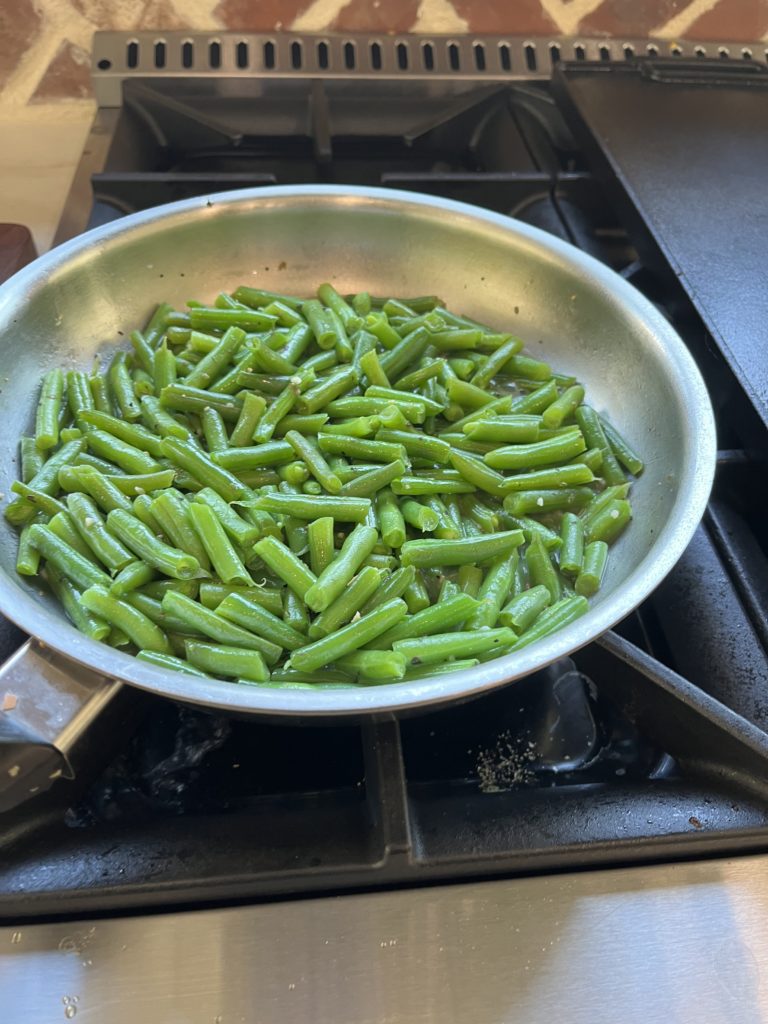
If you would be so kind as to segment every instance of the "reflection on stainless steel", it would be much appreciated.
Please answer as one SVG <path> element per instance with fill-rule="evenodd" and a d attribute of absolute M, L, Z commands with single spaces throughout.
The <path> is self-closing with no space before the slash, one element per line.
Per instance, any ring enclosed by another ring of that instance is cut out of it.
<path fill-rule="evenodd" d="M 537 1024 L 544 1021 L 559 1024 L 753 1024 L 768 1019 L 768 946 L 765 923 L 768 913 L 768 856 L 523 879 L 181 914 L 0 928 L 0 1000 L 2 1024 L 57 1024 L 76 1015 L 78 1024 L 240 1024 Z"/>
<path fill-rule="evenodd" d="M 102 170 L 113 135 L 118 115 L 118 110 L 100 108 L 96 114 L 66 200 L 62 216 L 53 239 L 52 247 L 57 246 L 86 230 L 93 205 L 93 194 L 91 180 L 92 175 Z"/>
<path fill-rule="evenodd" d="M 714 473 L 715 439 L 712 409 L 698 369 L 680 338 L 646 298 L 596 260 L 536 229 L 491 212 L 431 196 L 394 190 L 312 185 L 254 189 L 203 197 L 145 211 L 88 233 L 46 255 L 0 288 L 0 332 L 24 338 L 25 345 L 5 345 L 0 358 L 0 373 L 16 381 L 19 399 L 1 401 L 0 486 L 7 490 L 14 475 L 16 439 L 28 428 L 41 371 L 65 363 L 88 365 L 101 346 L 110 350 L 118 331 L 145 318 L 157 299 L 184 304 L 191 295 L 210 296 L 212 259 L 216 264 L 217 288 L 247 281 L 308 295 L 316 285 L 320 266 L 333 268 L 333 282 L 345 292 L 368 288 L 379 294 L 403 294 L 415 288 L 440 293 L 464 313 L 494 325 L 508 325 L 588 385 L 597 408 L 611 411 L 648 464 L 632 495 L 636 522 L 618 544 L 603 587 L 585 617 L 536 644 L 464 672 L 381 687 L 319 691 L 274 690 L 173 675 L 77 634 L 56 605 L 20 580 L 15 571 L 16 535 L 10 527 L 0 528 L 0 609 L 17 624 L 73 660 L 158 693 L 229 710 L 299 715 L 354 714 L 438 703 L 479 692 L 526 674 L 585 644 L 626 616 L 666 576 L 685 548 L 704 510 Z"/>

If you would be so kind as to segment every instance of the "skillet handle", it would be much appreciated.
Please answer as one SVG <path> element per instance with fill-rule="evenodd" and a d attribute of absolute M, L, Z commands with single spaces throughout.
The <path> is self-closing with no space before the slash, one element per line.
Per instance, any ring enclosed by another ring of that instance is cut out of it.
<path fill-rule="evenodd" d="M 97 731 L 91 728 L 97 718 L 101 720 L 101 738 L 105 739 L 107 711 L 119 711 L 120 697 L 126 689 L 119 681 L 107 678 L 68 660 L 31 638 L 0 666 L 0 812 L 5 811 L 46 790 L 59 778 L 74 779 L 80 767 L 99 744 L 93 742 Z"/>

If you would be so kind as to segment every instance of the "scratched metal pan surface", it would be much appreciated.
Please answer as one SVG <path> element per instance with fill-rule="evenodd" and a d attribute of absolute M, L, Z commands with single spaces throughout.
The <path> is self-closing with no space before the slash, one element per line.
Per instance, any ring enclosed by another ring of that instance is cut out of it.
<path fill-rule="evenodd" d="M 3 521 L 0 527 L 0 611 L 26 631 L 76 663 L 157 694 L 231 712 L 307 717 L 393 712 L 465 698 L 520 678 L 595 639 L 643 601 L 677 562 L 703 514 L 713 478 L 716 448 L 713 414 L 703 381 L 683 342 L 656 309 L 631 285 L 590 257 L 536 229 L 472 206 L 414 193 L 340 186 L 301 186 L 244 190 L 179 202 L 133 215 L 85 234 L 42 257 L 0 288 L 0 490 L 7 495 L 18 470 L 18 437 L 31 431 L 41 373 L 55 366 L 88 368 L 97 353 L 109 352 L 132 327 L 143 323 L 158 301 L 184 305 L 189 298 L 212 300 L 217 292 L 244 283 L 292 293 L 310 294 L 321 280 L 330 279 L 340 291 L 391 294 L 437 293 L 452 309 L 523 337 L 530 352 L 577 376 L 586 385 L 589 400 L 621 430 L 645 459 L 648 468 L 633 488 L 634 522 L 614 548 L 605 585 L 584 617 L 558 633 L 520 651 L 470 669 L 425 680 L 359 689 L 318 691 L 257 688 L 169 673 L 79 635 L 49 596 L 15 574 L 16 533 Z"/>

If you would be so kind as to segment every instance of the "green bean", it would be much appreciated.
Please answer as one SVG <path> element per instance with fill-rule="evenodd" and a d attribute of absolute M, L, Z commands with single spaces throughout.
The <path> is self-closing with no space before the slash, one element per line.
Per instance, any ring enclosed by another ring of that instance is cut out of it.
<path fill-rule="evenodd" d="M 335 327 L 330 315 L 330 311 L 324 308 L 320 301 L 313 299 L 303 303 L 301 309 L 303 315 L 311 328 L 318 346 L 322 349 L 328 349 L 333 347 L 337 337 Z"/>
<path fill-rule="evenodd" d="M 72 416 L 76 418 L 80 412 L 94 410 L 94 402 L 88 374 L 82 371 L 68 371 L 66 375 L 66 390 L 68 405 Z"/>
<path fill-rule="evenodd" d="M 395 389 L 407 392 L 424 384 L 427 380 L 438 377 L 444 373 L 447 365 L 445 359 L 433 359 L 425 362 L 417 369 L 402 377 L 397 380 Z M 378 382 L 370 380 L 371 385 Z"/>
<path fill-rule="evenodd" d="M 371 297 L 368 292 L 360 292 L 351 297 L 352 305 L 354 310 L 359 316 L 364 317 L 371 311 L 372 306 Z"/>
<path fill-rule="evenodd" d="M 390 387 L 390 381 L 381 364 L 375 348 L 374 347 L 360 356 L 359 363 L 360 369 L 367 379 L 369 385 L 375 385 L 385 387 Z"/>
<path fill-rule="evenodd" d="M 131 474 L 151 473 L 161 469 L 160 465 L 150 455 L 113 435 L 95 427 L 87 429 L 86 439 L 89 450 L 98 456 L 112 462 L 125 472 Z M 96 413 L 95 415 L 105 415 Z"/>
<path fill-rule="evenodd" d="M 253 580 L 228 537 L 223 525 L 210 505 L 194 501 L 188 505 L 188 513 L 194 530 L 217 574 L 224 583 L 248 585 Z"/>
<path fill-rule="evenodd" d="M 18 574 L 26 576 L 34 576 L 38 574 L 40 561 L 40 551 L 33 546 L 30 540 L 30 533 L 31 525 L 27 525 L 22 528 L 19 538 L 15 567 Z M 43 522 L 45 517 L 41 515 L 36 518 L 35 522 Z"/>
<path fill-rule="evenodd" d="M 188 439 L 190 435 L 189 429 L 182 424 L 161 407 L 159 399 L 153 396 L 143 396 L 140 401 L 141 407 L 141 414 L 145 424 L 153 431 L 162 437 L 170 436 L 182 439 Z"/>
<path fill-rule="evenodd" d="M 220 644 L 208 644 L 193 640 L 185 640 L 184 644 L 187 660 L 194 666 L 214 676 L 234 677 L 245 681 L 266 682 L 269 678 L 269 673 L 263 658 L 259 652 Z"/>
<path fill-rule="evenodd" d="M 389 443 L 402 446 L 409 456 L 427 459 L 431 462 L 444 463 L 448 462 L 451 447 L 444 441 L 436 437 L 431 437 L 421 433 L 407 431 L 389 430 L 385 428 L 379 430 L 376 436 L 376 441 Z"/>
<path fill-rule="evenodd" d="M 582 521 L 586 531 L 594 518 L 614 500 L 626 498 L 630 488 L 628 483 L 625 482 L 621 484 L 607 487 L 600 493 L 596 494 L 592 501 L 581 514 Z"/>
<path fill-rule="evenodd" d="M 476 612 L 479 603 L 466 593 L 459 592 L 455 595 L 442 598 L 438 604 L 426 608 L 412 615 L 408 615 L 396 625 L 370 643 L 370 649 L 386 649 L 398 641 L 431 635 L 439 631 L 443 632 L 461 623 Z"/>
<path fill-rule="evenodd" d="M 358 524 L 344 542 L 340 551 L 321 573 L 314 584 L 304 594 L 304 600 L 311 610 L 318 612 L 324 611 L 335 601 L 353 578 L 367 557 L 371 554 L 378 539 L 378 534 L 376 530 L 362 524 Z"/>
<path fill-rule="evenodd" d="M 403 597 L 406 602 L 408 613 L 414 615 L 429 607 L 431 603 L 428 591 L 421 573 L 416 572 L 414 579 L 408 586 L 404 592 Z"/>
<path fill-rule="evenodd" d="M 402 517 L 406 523 L 423 532 L 434 532 L 440 524 L 440 518 L 434 510 L 412 499 L 407 499 L 399 504 Z"/>
<path fill-rule="evenodd" d="M 111 573 L 117 573 L 134 561 L 134 555 L 108 532 L 96 503 L 91 497 L 82 493 L 76 492 L 70 494 L 67 499 L 67 507 L 73 522 L 82 540 Z"/>
<path fill-rule="evenodd" d="M 264 342 L 256 339 L 252 343 L 252 348 L 256 356 L 256 368 L 264 373 L 273 374 L 282 374 L 290 376 L 297 372 L 296 365 Z"/>
<path fill-rule="evenodd" d="M 139 450 L 157 459 L 162 456 L 160 439 L 151 431 L 139 424 L 127 422 L 119 418 L 97 410 L 83 410 L 77 416 L 78 422 L 86 432 L 89 438 L 93 431 L 87 431 L 86 427 L 97 428 L 99 436 L 105 434 L 121 441 L 135 449 Z M 149 465 L 147 462 L 142 470 L 127 470 L 131 472 L 141 472 L 148 471 Z M 110 454 L 110 461 L 116 461 Z"/>
<path fill-rule="evenodd" d="M 498 620 L 502 626 L 512 627 L 519 635 L 525 633 L 534 623 L 551 602 L 550 592 L 545 585 L 537 585 L 514 596 L 500 612 Z"/>
<path fill-rule="evenodd" d="M 70 513 L 66 509 L 63 513 L 58 513 L 51 518 L 47 525 L 51 532 L 74 549 L 82 556 L 95 565 L 101 568 L 99 560 L 92 550 L 86 543 L 81 536 Z"/>
<path fill-rule="evenodd" d="M 398 652 L 404 654 L 410 665 L 432 664 L 438 662 L 444 662 L 458 655 L 465 655 L 469 657 L 491 651 L 501 651 L 515 643 L 518 638 L 514 631 L 505 626 L 497 629 L 485 629 L 474 632 L 445 633 L 396 641 L 393 647 Z"/>
<path fill-rule="evenodd" d="M 502 487 L 504 493 L 523 491 L 530 491 L 566 488 L 581 484 L 594 482 L 594 475 L 587 465 L 578 462 L 572 464 L 516 474 L 510 477 L 505 478 Z"/>
<path fill-rule="evenodd" d="M 187 579 L 197 576 L 200 571 L 200 564 L 195 557 L 160 541 L 148 527 L 131 514 L 120 509 L 116 509 L 108 513 L 107 526 L 122 542 L 140 558 L 166 575 L 179 579 Z"/>
<path fill-rule="evenodd" d="M 377 522 L 384 544 L 392 548 L 399 548 L 404 543 L 406 536 L 404 517 L 398 503 L 397 499 L 389 488 L 378 491 L 375 507 Z"/>
<path fill-rule="evenodd" d="M 162 611 L 179 620 L 194 631 L 220 643 L 260 652 L 268 664 L 275 664 L 281 656 L 281 646 L 242 627 L 183 595 L 169 590 L 162 598 Z"/>
<path fill-rule="evenodd" d="M 623 467 L 635 476 L 641 475 L 645 467 L 644 463 L 618 431 L 603 417 L 599 417 L 605 437 L 614 456 Z"/>
<path fill-rule="evenodd" d="M 262 416 L 258 423 L 253 436 L 257 444 L 262 444 L 270 440 L 278 423 L 290 412 L 300 397 L 302 388 L 306 387 L 311 378 L 305 367 L 304 371 L 289 379 L 289 383 L 280 393 Z"/>
<path fill-rule="evenodd" d="M 479 442 L 486 441 L 510 444 L 528 443 L 538 441 L 541 421 L 540 417 L 535 415 L 518 413 L 479 420 L 466 424 L 464 430 L 470 440 Z"/>
<path fill-rule="evenodd" d="M 326 426 L 329 416 L 326 412 L 307 415 L 289 414 L 283 417 L 276 427 L 275 432 L 278 436 L 284 436 L 291 430 L 297 431 L 303 435 L 315 435 Z"/>
<path fill-rule="evenodd" d="M 23 502 L 28 504 L 33 512 L 38 511 L 43 513 L 49 516 L 53 516 L 60 512 L 65 511 L 65 507 L 59 500 L 32 488 L 18 481 L 14 481 L 10 488 L 16 494 L 20 495 Z"/>
<path fill-rule="evenodd" d="M 59 443 L 59 420 L 64 392 L 65 381 L 63 372 L 59 369 L 52 369 L 44 375 L 42 384 L 41 393 L 36 412 L 35 435 L 35 440 L 37 448 L 43 451 L 53 448 Z"/>
<path fill-rule="evenodd" d="M 542 416 L 543 426 L 550 428 L 559 427 L 566 418 L 571 417 L 584 399 L 585 389 L 580 385 L 573 385 L 565 390 L 556 400 L 543 411 Z"/>
<path fill-rule="evenodd" d="M 151 650 L 170 655 L 170 646 L 167 638 L 160 628 L 141 612 L 130 604 L 111 596 L 103 586 L 94 585 L 83 592 L 80 599 L 85 608 L 126 634 L 133 643 L 141 649 Z"/>
<path fill-rule="evenodd" d="M 559 564 L 561 572 L 574 576 L 578 575 L 582 568 L 584 553 L 584 536 L 583 523 L 577 515 L 568 512 L 563 515 L 561 523 L 561 535 L 562 545 L 559 556 Z"/>
<path fill-rule="evenodd" d="M 297 411 L 302 414 L 310 414 L 325 410 L 329 403 L 335 400 L 355 387 L 358 381 L 358 372 L 353 366 L 341 366 L 300 396 L 296 404 Z"/>
<path fill-rule="evenodd" d="M 501 609 L 511 590 L 519 556 L 516 550 L 510 554 L 503 556 L 492 563 L 485 576 L 478 593 L 479 605 L 465 623 L 465 630 L 478 630 L 496 625 Z"/>
<path fill-rule="evenodd" d="M 530 514 L 538 515 L 553 511 L 578 510 L 585 508 L 593 498 L 593 493 L 589 488 L 581 487 L 561 488 L 526 491 L 518 491 L 508 495 L 504 500 L 504 508 L 514 516 L 524 516 Z"/>
<path fill-rule="evenodd" d="M 140 590 L 127 592 L 124 598 L 125 602 L 138 610 L 167 633 L 172 642 L 174 635 L 189 636 L 204 638 L 206 635 L 191 627 L 185 619 L 178 617 L 163 609 L 161 601 L 151 597 Z"/>
<path fill-rule="evenodd" d="M 372 604 L 370 608 L 366 607 L 376 593 L 385 588 L 381 584 L 382 571 L 371 566 L 364 566 L 343 591 L 329 606 L 318 615 L 308 628 L 309 639 L 316 639 L 330 634 L 353 618 L 358 613 L 365 613 L 385 600 Z"/>
<path fill-rule="evenodd" d="M 237 421 L 229 439 L 229 445 L 236 447 L 245 446 L 252 443 L 256 427 L 266 409 L 266 402 L 263 397 L 251 392 L 246 392 L 243 397 L 243 404 Z M 226 450 L 222 448 L 218 450 Z"/>
<path fill-rule="evenodd" d="M 225 501 L 232 501 L 249 496 L 249 490 L 229 470 L 213 460 L 191 442 L 169 437 L 162 440 L 162 453 L 176 466 L 188 472 L 205 487 L 212 487 Z M 214 454 L 215 460 L 223 460 L 230 452 Z"/>
<path fill-rule="evenodd" d="M 375 551 L 367 557 L 364 564 L 387 572 L 391 572 L 395 570 L 398 563 L 396 558 L 392 555 Z M 364 525 L 368 525 L 372 528 L 375 528 L 372 522 L 368 522 Z"/>
<path fill-rule="evenodd" d="M 632 518 L 632 510 L 629 501 L 618 499 L 611 502 L 590 519 L 589 523 L 584 526 L 587 542 L 602 541 L 611 544 L 621 534 Z"/>
<path fill-rule="evenodd" d="M 312 475 L 325 490 L 332 494 L 338 494 L 342 489 L 342 482 L 331 469 L 322 454 L 314 444 L 296 431 L 289 431 L 285 436 L 286 441 L 290 444 L 294 451 L 303 461 Z"/>
<path fill-rule="evenodd" d="M 380 361 L 382 369 L 389 379 L 395 379 L 403 375 L 404 371 L 423 356 L 431 344 L 432 335 L 425 327 L 420 326 L 406 334 L 396 345 L 385 352 Z"/>
<path fill-rule="evenodd" d="M 519 338 L 512 337 L 493 351 L 482 365 L 471 378 L 470 383 L 477 388 L 487 388 L 494 377 L 505 369 L 511 359 L 516 358 L 523 344 Z"/>
<path fill-rule="evenodd" d="M 190 308 L 189 317 L 189 323 L 193 330 L 222 330 L 228 332 L 234 329 L 239 329 L 243 332 L 269 330 L 273 329 L 277 321 L 276 317 L 252 310 L 206 308 Z"/>
<path fill-rule="evenodd" d="M 310 327 L 306 324 L 302 322 L 296 324 L 289 330 L 286 342 L 281 349 L 282 355 L 291 362 L 297 363 L 312 342 L 313 335 Z"/>
<path fill-rule="evenodd" d="M 484 533 L 493 533 L 499 528 L 499 515 L 494 509 L 480 501 L 476 495 L 471 495 L 463 495 L 458 499 L 460 509 L 464 517 L 464 522 L 471 521 Z"/>
<path fill-rule="evenodd" d="M 470 493 L 474 491 L 474 486 L 464 481 L 435 477 L 403 476 L 392 482 L 392 490 L 399 495 L 436 495 Z"/>
<path fill-rule="evenodd" d="M 322 452 L 333 454 L 338 454 L 373 462 L 382 462 L 391 463 L 398 460 L 406 461 L 406 453 L 401 444 L 332 434 L 321 433 L 318 436 L 318 444 Z"/>
<path fill-rule="evenodd" d="M 219 412 L 210 407 L 203 410 L 201 417 L 201 423 L 206 446 L 210 453 L 226 450 L 229 446 L 229 437 L 226 426 Z"/>
<path fill-rule="evenodd" d="M 385 603 L 329 635 L 291 653 L 290 666 L 298 671 L 312 671 L 334 662 L 353 651 L 357 650 L 394 625 L 406 614 L 407 608 L 405 602 L 399 598 Z"/>
<path fill-rule="evenodd" d="M 127 365 L 127 354 L 119 351 L 112 360 L 107 374 L 111 392 L 115 399 L 123 417 L 128 420 L 139 420 L 141 413 L 140 407 L 136 400 L 132 380 Z"/>
<path fill-rule="evenodd" d="M 75 466 L 73 467 L 63 467 L 59 475 L 61 484 L 65 489 L 73 491 L 82 491 L 90 495 L 105 512 L 109 512 L 115 509 L 130 511 L 131 503 L 129 499 L 115 484 L 112 477 L 106 476 L 97 470 L 89 466 Z"/>
<path fill-rule="evenodd" d="M 472 486 L 473 490 L 478 489 L 499 498 L 504 496 L 505 478 L 487 465 L 481 460 L 452 449 L 450 453 L 450 462 L 452 467 L 459 472 L 466 482 Z"/>
<path fill-rule="evenodd" d="M 22 480 L 24 484 L 29 484 L 40 471 L 45 461 L 45 455 L 38 449 L 34 438 L 30 437 L 22 437 L 20 441 L 21 471 Z"/>
<path fill-rule="evenodd" d="M 396 479 L 402 476 L 406 469 L 405 464 L 401 459 L 397 460 L 364 472 L 344 484 L 340 491 L 340 496 L 363 497 L 371 497 L 389 485 Z"/>
<path fill-rule="evenodd" d="M 442 406 L 423 395 L 400 391 L 394 388 L 388 388 L 372 385 L 365 390 L 365 398 L 385 399 L 388 404 L 393 403 L 402 411 L 407 418 L 411 419 L 411 412 L 415 414 L 419 411 L 419 407 L 423 405 L 425 409 L 425 414 L 438 415 L 442 410 Z M 413 422 L 418 422 L 414 418 Z"/>
<path fill-rule="evenodd" d="M 107 377 L 98 372 L 94 371 L 88 378 L 89 387 L 92 396 L 94 408 L 107 413 L 112 414 L 114 410 L 110 393 L 109 383 Z"/>
<path fill-rule="evenodd" d="M 508 527 L 521 530 L 524 534 L 526 542 L 530 543 L 533 536 L 539 536 L 547 550 L 555 550 L 560 548 L 562 543 L 560 536 L 546 525 L 534 519 L 526 517 L 517 517 L 504 512 L 501 519 Z"/>
<path fill-rule="evenodd" d="M 589 608 L 587 599 L 582 596 L 574 596 L 564 598 L 545 610 L 537 619 L 533 625 L 522 635 L 515 645 L 514 650 L 517 650 L 549 635 L 561 629 L 586 613 Z"/>
<path fill-rule="evenodd" d="M 330 516 L 322 516 L 308 523 L 308 541 L 310 565 L 312 572 L 317 576 L 328 566 L 335 556 L 334 543 L 334 519 Z"/>
<path fill-rule="evenodd" d="M 542 585 L 546 586 L 553 603 L 559 600 L 561 595 L 561 586 L 559 577 L 550 557 L 549 553 L 540 536 L 537 534 L 532 537 L 525 554 L 526 564 L 530 581 L 532 586 Z"/>
<path fill-rule="evenodd" d="M 227 596 L 216 609 L 216 614 L 238 625 L 284 649 L 294 650 L 306 644 L 306 637 L 252 599 L 241 594 L 234 593 Z"/>
<path fill-rule="evenodd" d="M 278 466 L 277 472 L 280 479 L 292 485 L 302 485 L 309 481 L 309 471 L 304 463 L 299 461 L 295 461 Z M 315 479 L 310 482 L 317 488 L 317 493 L 322 493 L 322 488 Z"/>
<path fill-rule="evenodd" d="M 310 625 L 309 614 L 305 604 L 296 594 L 296 593 L 288 587 L 285 592 L 285 599 L 283 611 L 283 619 L 286 624 L 296 631 L 302 634 L 307 634 Z"/>
<path fill-rule="evenodd" d="M 64 609 L 65 613 L 73 624 L 80 632 L 94 640 L 101 641 L 105 640 L 110 631 L 110 625 L 98 616 L 91 613 L 81 602 L 81 594 L 67 577 L 59 573 L 50 561 L 45 568 L 45 577 L 54 595 Z"/>
<path fill-rule="evenodd" d="M 303 303 L 301 299 L 262 289 L 257 289 L 246 286 L 240 286 L 232 293 L 232 297 L 237 301 L 253 308 L 261 308 L 275 301 L 279 301 L 298 311 Z"/>
<path fill-rule="evenodd" d="M 121 598 L 130 592 L 148 584 L 155 580 L 157 574 L 152 567 L 141 561 L 131 561 L 115 576 L 109 588 L 109 593 L 112 597 Z"/>
<path fill-rule="evenodd" d="M 294 457 L 294 452 L 290 444 L 284 440 L 268 441 L 253 446 L 231 449 L 213 454 L 212 459 L 216 465 L 233 472 L 239 472 L 250 469 L 258 469 L 292 461 Z"/>
<path fill-rule="evenodd" d="M 235 423 L 240 416 L 242 401 L 232 396 L 202 389 L 188 385 L 186 380 L 182 383 L 177 383 L 169 385 L 162 389 L 159 401 L 162 408 L 168 410 L 202 414 L 205 409 L 211 407 L 216 409 L 225 421 Z M 155 401 L 154 396 L 143 396 L 142 402 L 150 398 Z"/>
<path fill-rule="evenodd" d="M 336 664 L 345 671 L 350 671 L 363 678 L 376 681 L 385 681 L 401 679 L 405 675 L 406 660 L 403 655 L 390 651 L 357 651 L 340 658 Z"/>
<path fill-rule="evenodd" d="M 270 536 L 262 538 L 253 548 L 254 553 L 262 560 L 275 575 L 281 579 L 304 601 L 307 590 L 316 582 L 317 577 L 291 550 L 274 537 Z"/>
<path fill-rule="evenodd" d="M 210 488 L 203 488 L 193 496 L 192 504 L 205 504 L 211 509 L 229 537 L 238 545 L 243 548 L 247 548 L 257 541 L 263 534 L 264 525 L 256 522 L 247 522 L 214 490 Z"/>
<path fill-rule="evenodd" d="M 330 402 L 324 411 L 333 417 L 376 416 L 381 417 L 385 412 L 393 407 L 409 422 L 416 424 L 423 423 L 426 417 L 426 406 L 423 400 L 418 396 L 408 395 L 409 401 L 402 404 L 387 397 L 347 397 Z M 382 419 L 383 424 L 389 426 L 384 420 Z"/>
<path fill-rule="evenodd" d="M 335 433 L 352 437 L 364 438 L 372 436 L 381 426 L 381 420 L 379 416 L 366 416 L 343 420 L 339 423 L 331 424 L 327 424 L 322 428 L 324 433 Z"/>
<path fill-rule="evenodd" d="M 574 586 L 576 593 L 585 597 L 592 597 L 599 589 L 605 572 L 608 555 L 608 544 L 600 539 L 587 544 L 584 551 L 583 566 L 576 579 Z"/>
<path fill-rule="evenodd" d="M 201 581 L 199 589 L 199 602 L 208 609 L 215 610 L 222 601 L 231 594 L 239 594 L 259 603 L 263 607 L 274 614 L 281 614 L 283 605 L 281 591 L 276 588 L 259 585 L 247 586 L 206 581 Z"/>
<path fill-rule="evenodd" d="M 28 542 L 51 564 L 64 576 L 80 587 L 85 588 L 97 584 L 109 586 L 110 582 L 109 576 L 75 548 L 55 534 L 50 527 L 35 523 L 30 526 L 27 536 Z"/>
<path fill-rule="evenodd" d="M 377 586 L 373 593 L 365 601 L 359 610 L 364 614 L 383 603 L 397 597 L 402 597 L 417 577 L 416 569 L 412 566 L 398 568 L 386 578 L 384 582 Z M 368 571 L 364 568 L 359 576 Z"/>
<path fill-rule="evenodd" d="M 177 374 L 176 357 L 164 339 L 154 354 L 153 376 L 155 384 L 154 392 L 158 398 L 164 388 L 176 382 Z"/>
<path fill-rule="evenodd" d="M 151 502 L 150 511 L 162 531 L 177 548 L 194 556 L 204 571 L 211 567 L 205 545 L 201 542 L 191 520 L 190 506 L 177 491 L 167 490 L 161 493 Z"/>
<path fill-rule="evenodd" d="M 455 517 L 449 510 L 442 498 L 435 494 L 425 496 L 424 504 L 437 518 L 437 524 L 432 531 L 437 539 L 444 540 L 454 540 L 463 537 L 461 517 L 458 513 Z"/>
<path fill-rule="evenodd" d="M 506 361 L 502 371 L 511 376 L 536 381 L 549 381 L 552 377 L 552 370 L 548 363 L 534 359 L 526 355 L 516 354 Z"/>
<path fill-rule="evenodd" d="M 156 579 L 150 583 L 142 585 L 139 589 L 141 593 L 156 599 L 161 600 L 165 593 L 169 590 L 173 590 L 192 598 L 196 597 L 200 588 L 200 583 L 196 580 Z"/>
<path fill-rule="evenodd" d="M 305 520 L 310 520 L 322 516 L 330 516 L 340 522 L 363 522 L 371 506 L 371 499 L 325 495 L 316 497 L 312 496 L 273 493 L 264 495 L 247 504 L 256 509 L 276 514 L 288 515 Z"/>
<path fill-rule="evenodd" d="M 133 349 L 135 362 L 150 376 L 154 377 L 155 353 L 153 349 L 147 341 L 144 335 L 141 331 L 135 330 L 129 334 L 129 340 Z"/>
<path fill-rule="evenodd" d="M 482 570 L 478 566 L 471 564 L 465 564 L 459 567 L 457 575 L 457 582 L 462 591 L 475 599 L 479 594 L 484 577 Z"/>
<path fill-rule="evenodd" d="M 418 680 L 465 670 L 469 669 L 479 664 L 479 659 L 475 658 L 469 659 L 458 659 L 454 661 L 450 661 L 440 664 L 432 664 L 407 668 L 404 681 Z"/>
<path fill-rule="evenodd" d="M 577 427 L 567 433 L 535 443 L 507 446 L 488 453 L 484 457 L 485 463 L 495 469 L 531 469 L 564 461 L 586 450 L 586 441 Z"/>
<path fill-rule="evenodd" d="M 377 338 L 384 348 L 388 350 L 392 350 L 401 342 L 401 338 L 397 331 L 390 324 L 386 314 L 374 312 L 366 316 L 364 321 L 365 329 Z"/>
<path fill-rule="evenodd" d="M 135 655 L 138 659 L 162 669 L 167 670 L 180 672 L 202 678 L 210 678 L 207 673 L 196 668 L 184 659 L 171 655 L 153 651 L 141 650 Z"/>
<path fill-rule="evenodd" d="M 464 410 L 476 410 L 485 407 L 494 401 L 494 397 L 482 388 L 468 382 L 461 380 L 457 377 L 452 377 L 447 382 L 447 393 L 450 400 L 458 405 Z"/>
<path fill-rule="evenodd" d="M 172 307 L 167 303 L 163 303 L 158 305 L 144 328 L 144 335 L 148 343 L 153 346 L 157 345 L 165 332 L 167 318 L 173 311 Z"/>
<path fill-rule="evenodd" d="M 134 498 L 131 509 L 134 516 L 138 519 L 154 534 L 160 539 L 166 539 L 162 528 L 152 509 L 152 503 L 153 499 L 147 495 L 139 495 Z"/>
<path fill-rule="evenodd" d="M 575 417 L 585 439 L 588 448 L 598 447 L 601 451 L 603 456 L 601 475 L 609 485 L 619 485 L 625 482 L 625 476 L 607 440 L 600 418 L 594 409 L 587 405 L 582 405 L 576 410 Z"/>

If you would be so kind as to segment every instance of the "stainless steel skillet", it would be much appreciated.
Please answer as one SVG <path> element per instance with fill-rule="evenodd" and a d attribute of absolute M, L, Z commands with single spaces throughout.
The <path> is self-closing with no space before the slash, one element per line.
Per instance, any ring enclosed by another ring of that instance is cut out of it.
<path fill-rule="evenodd" d="M 516 679 L 585 644 L 623 618 L 657 586 L 682 554 L 705 508 L 715 465 L 715 430 L 711 406 L 699 372 L 680 338 L 651 304 L 630 285 L 590 257 L 536 229 L 471 206 L 407 192 L 339 186 L 299 186 L 230 192 L 155 208 L 88 233 L 47 254 L 0 287 L 0 487 L 6 494 L 17 472 L 17 437 L 30 430 L 41 373 L 54 366 L 88 367 L 95 353 L 108 350 L 162 299 L 181 305 L 189 298 L 213 298 L 217 292 L 247 282 L 288 292 L 309 293 L 323 279 L 331 279 L 343 293 L 365 289 L 377 294 L 438 293 L 455 310 L 522 336 L 533 355 L 542 354 L 586 383 L 591 402 L 607 414 L 646 459 L 648 469 L 633 489 L 634 523 L 615 548 L 606 582 L 588 615 L 551 638 L 471 670 L 417 682 L 352 690 L 287 691 L 245 687 L 167 673 L 79 635 L 51 599 L 15 574 L 16 533 L 5 523 L 0 524 L 0 611 L 67 661 L 74 676 L 82 664 L 97 674 L 173 698 L 242 714 L 330 716 L 396 711 L 463 698 Z M 13 664 L 15 680 L 34 660 L 26 653 Z"/>

